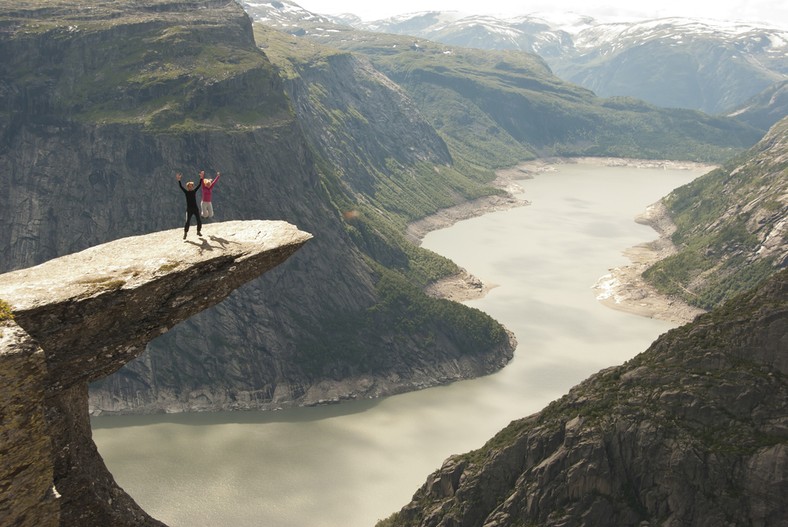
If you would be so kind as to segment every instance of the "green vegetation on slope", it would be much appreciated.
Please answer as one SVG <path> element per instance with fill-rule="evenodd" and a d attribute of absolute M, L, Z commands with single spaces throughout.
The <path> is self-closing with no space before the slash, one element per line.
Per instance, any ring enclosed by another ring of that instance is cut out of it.
<path fill-rule="evenodd" d="M 664 293 L 677 296 L 690 303 L 706 309 L 719 305 L 725 300 L 752 287 L 786 264 L 788 242 L 785 224 L 788 214 L 788 117 L 773 127 L 764 139 L 747 153 L 736 157 L 722 167 L 674 191 L 663 200 L 677 228 L 672 238 L 679 250 L 677 254 L 655 264 L 644 273 L 644 277 Z"/>
<path fill-rule="evenodd" d="M 323 182 L 338 211 L 344 211 L 346 230 L 365 257 L 367 263 L 374 271 L 377 302 L 364 313 L 337 312 L 313 327 L 308 337 L 298 342 L 299 364 L 308 373 L 316 377 L 327 376 L 338 379 L 355 374 L 386 371 L 396 367 L 397 356 L 385 347 L 369 346 L 381 335 L 393 340 L 391 346 L 409 346 L 432 354 L 451 346 L 467 356 L 507 347 L 508 338 L 502 326 L 486 314 L 458 303 L 429 297 L 423 291 L 424 287 L 442 278 L 459 273 L 459 268 L 452 260 L 412 244 L 403 234 L 407 221 L 438 209 L 436 203 L 454 204 L 439 195 L 431 202 L 427 193 L 409 202 L 410 193 L 422 186 L 404 187 L 401 194 L 391 188 L 392 181 L 407 177 L 407 170 L 391 171 L 389 179 L 375 173 L 389 190 L 366 195 L 350 190 L 337 168 L 323 161 L 317 164 L 322 167 Z M 438 191 L 446 188 L 446 181 L 432 181 L 433 185 L 425 187 Z M 431 168 L 426 174 L 436 175 Z M 447 167 L 439 167 L 444 170 L 455 172 Z"/>
<path fill-rule="evenodd" d="M 541 59 L 527 53 L 459 48 L 401 36 L 361 32 L 339 28 L 334 31 L 311 35 L 311 39 L 367 56 L 383 72 L 405 89 L 436 128 L 455 149 L 455 154 L 496 166 L 535 155 L 592 156 L 613 156 L 656 159 L 682 159 L 709 162 L 719 162 L 755 143 L 760 136 L 759 131 L 730 119 L 713 117 L 695 111 L 658 108 L 637 100 L 626 98 L 600 99 L 588 90 L 562 81 L 553 75 Z"/>
<path fill-rule="evenodd" d="M 463 305 L 426 296 L 422 288 L 435 281 L 460 271 L 454 262 L 405 240 L 407 223 L 463 201 L 502 192 L 489 185 L 495 173 L 487 167 L 453 159 L 446 146 L 412 106 L 383 76 L 349 53 L 302 39 L 256 24 L 255 39 L 281 74 L 313 153 L 324 186 L 336 210 L 343 216 L 346 231 L 365 256 L 367 264 L 374 272 L 377 303 L 363 313 L 338 312 L 324 320 L 298 346 L 302 367 L 316 377 L 328 375 L 338 378 L 363 372 L 385 371 L 396 366 L 391 350 L 368 345 L 380 334 L 396 341 L 391 344 L 438 353 L 449 347 L 469 356 L 505 347 L 509 341 L 503 328 L 486 314 Z"/>
<path fill-rule="evenodd" d="M 260 25 L 255 25 L 255 38 L 286 80 L 287 89 L 297 104 L 308 108 L 300 112 L 299 119 L 306 124 L 305 132 L 317 155 L 326 157 L 323 171 L 338 170 L 340 181 L 352 193 L 363 195 L 365 201 L 384 212 L 404 230 L 406 223 L 466 200 L 501 193 L 488 184 L 494 179 L 494 162 L 471 163 L 457 158 L 451 144 L 447 147 L 420 115 L 408 119 L 408 113 L 420 113 L 406 100 L 390 102 L 391 95 L 399 95 L 378 72 L 369 72 L 365 65 L 346 52 L 313 43 Z M 506 166 L 530 157 L 525 154 L 506 158 Z M 426 129 L 412 130 L 414 124 Z M 395 112 L 405 117 L 396 117 Z"/>
<path fill-rule="evenodd" d="M 11 11 L 0 17 L 1 22 L 16 33 L 16 38 L 3 43 L 5 78 L 14 79 L 19 94 L 34 99 L 14 104 L 8 111 L 24 111 L 64 116 L 71 120 L 104 124 L 137 124 L 154 131 L 186 132 L 202 130 L 236 130 L 268 124 L 289 116 L 281 98 L 268 87 L 277 82 L 272 66 L 245 35 L 247 19 L 210 18 L 214 10 L 197 10 L 193 13 L 163 13 L 154 6 L 123 4 L 85 7 L 85 13 L 71 3 L 58 16 L 44 21 L 26 18 Z M 46 67 L 41 67 L 40 57 L 45 57 Z"/>
<path fill-rule="evenodd" d="M 438 359 L 449 344 L 464 355 L 473 356 L 487 350 L 504 348 L 509 340 L 506 332 L 500 324 L 483 312 L 451 301 L 429 297 L 404 274 L 373 264 L 379 273 L 376 285 L 379 302 L 361 315 L 338 313 L 335 318 L 322 321 L 326 324 L 312 333 L 309 338 L 298 343 L 299 364 L 308 372 L 317 376 L 327 375 L 336 379 L 364 372 L 381 372 L 396 369 L 398 357 L 391 354 L 389 349 L 368 346 L 374 335 L 391 336 L 391 345 L 405 345 L 427 352 Z"/>

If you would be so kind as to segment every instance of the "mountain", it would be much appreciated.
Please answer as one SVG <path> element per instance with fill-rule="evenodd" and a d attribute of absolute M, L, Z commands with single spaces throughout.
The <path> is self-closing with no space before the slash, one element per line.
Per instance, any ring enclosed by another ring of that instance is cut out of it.
<path fill-rule="evenodd" d="M 634 96 L 659 106 L 697 109 L 712 114 L 720 114 L 730 110 L 775 83 L 787 79 L 788 63 L 784 58 L 788 47 L 788 31 L 735 24 L 725 25 L 713 22 L 668 18 L 629 24 L 603 24 L 581 31 L 575 38 L 577 53 L 573 57 L 566 56 L 551 64 L 558 75 L 593 90 L 601 96 L 624 95 Z"/>
<path fill-rule="evenodd" d="M 418 37 L 455 46 L 494 50 L 514 50 L 528 52 L 538 55 L 546 60 L 573 53 L 574 47 L 572 32 L 574 26 L 586 27 L 594 21 L 589 17 L 573 17 L 558 24 L 533 16 L 524 16 L 511 19 L 501 19 L 493 16 L 473 15 L 450 11 L 426 11 L 396 16 L 386 19 L 368 22 L 344 19 L 348 24 L 359 30 L 370 31 Z"/>
<path fill-rule="evenodd" d="M 788 80 L 784 80 L 773 85 L 767 88 L 747 101 L 740 107 L 728 115 L 753 127 L 767 130 L 778 121 L 788 114 Z"/>
<path fill-rule="evenodd" d="M 559 77 L 591 90 L 601 97 L 626 96 L 643 100 L 657 106 L 696 109 L 713 115 L 729 112 L 768 87 L 788 79 L 788 30 L 719 21 L 666 18 L 632 22 L 604 23 L 587 16 L 534 15 L 503 19 L 486 16 L 466 16 L 450 12 L 421 12 L 370 22 L 344 19 L 358 29 L 414 36 L 452 45 L 485 49 L 527 51 L 541 55 Z M 761 129 L 766 130 L 776 119 Z"/>
<path fill-rule="evenodd" d="M 255 43 L 251 21 L 241 7 L 232 0 L 168 1 L 56 2 L 20 4 L 4 0 L 0 2 L 0 101 L 0 181 L 5 190 L 0 197 L 0 272 L 24 268 L 107 241 L 183 226 L 184 203 L 173 174 L 178 171 L 195 180 L 198 169 L 223 172 L 213 196 L 217 219 L 283 219 L 314 235 L 314 239 L 284 265 L 150 343 L 145 354 L 113 376 L 90 387 L 93 412 L 165 411 L 266 408 L 393 393 L 488 373 L 502 367 L 512 355 L 512 345 L 503 327 L 478 310 L 424 295 L 423 285 L 457 271 L 456 264 L 387 235 L 407 218 L 370 205 L 350 187 L 355 174 L 347 174 L 311 141 L 285 93 L 285 80 Z M 443 172 L 456 175 L 445 145 L 416 115 L 394 116 L 398 106 L 387 105 L 391 119 L 384 138 L 370 128 L 369 143 L 388 145 L 393 169 L 360 182 L 380 193 L 390 188 L 390 178 L 413 179 L 426 174 L 455 201 L 497 191 L 468 176 L 462 189 L 441 184 Z M 380 102 L 393 93 L 390 81 L 365 84 L 365 91 L 381 90 Z M 409 214 L 424 214 L 443 205 L 424 197 Z M 202 234 L 211 236 L 212 224 L 207 221 Z"/>
<path fill-rule="evenodd" d="M 513 422 L 477 450 L 448 458 L 414 495 L 412 501 L 391 517 L 378 523 L 378 527 L 482 525 L 500 527 L 537 526 L 662 525 L 702 526 L 715 525 L 784 525 L 788 512 L 785 497 L 788 462 L 788 430 L 784 424 L 788 409 L 788 270 L 783 270 L 754 290 L 728 301 L 724 306 L 660 337 L 649 349 L 623 364 L 597 373 L 536 414 Z"/>
<path fill-rule="evenodd" d="M 293 4 L 281 2 L 245 4 L 257 24 L 276 28 L 310 42 L 364 56 L 381 72 L 401 87 L 450 148 L 453 158 L 484 166 L 508 166 L 528 157 L 557 155 L 574 156 L 578 155 L 686 159 L 705 161 L 721 161 L 761 137 L 761 132 L 727 118 L 716 118 L 694 111 L 662 109 L 628 98 L 601 99 L 587 90 L 561 80 L 552 74 L 544 60 L 530 53 L 459 48 L 411 37 L 360 31 L 310 16 Z"/>
<path fill-rule="evenodd" d="M 717 169 L 672 192 L 662 200 L 677 228 L 671 239 L 678 249 L 676 254 L 656 263 L 644 272 L 643 276 L 663 293 L 677 296 L 689 303 L 708 309 L 739 293 L 747 290 L 766 277 L 788 266 L 788 147 L 788 116 L 772 127 L 765 137 L 751 149 Z"/>

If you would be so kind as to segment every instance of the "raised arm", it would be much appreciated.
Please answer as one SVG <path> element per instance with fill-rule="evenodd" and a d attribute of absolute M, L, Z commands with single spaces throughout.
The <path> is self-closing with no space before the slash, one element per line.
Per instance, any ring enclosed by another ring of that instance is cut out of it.
<path fill-rule="evenodd" d="M 178 183 L 179 186 L 183 192 L 186 192 L 186 190 L 183 186 L 181 182 L 182 174 L 180 173 L 176 173 L 176 179 Z"/>

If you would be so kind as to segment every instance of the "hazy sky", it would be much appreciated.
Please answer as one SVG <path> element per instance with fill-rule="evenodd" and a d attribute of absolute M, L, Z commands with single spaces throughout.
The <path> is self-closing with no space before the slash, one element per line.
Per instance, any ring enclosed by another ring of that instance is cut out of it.
<path fill-rule="evenodd" d="M 432 10 L 457 11 L 473 14 L 516 15 L 559 10 L 591 15 L 601 20 L 620 17 L 649 18 L 674 16 L 755 22 L 788 30 L 788 1 L 782 0 L 662 0 L 646 3 L 629 0 L 607 0 L 597 3 L 580 0 L 542 0 L 526 1 L 504 0 L 396 0 L 389 2 L 366 0 L 294 0 L 298 5 L 315 13 L 324 14 L 353 13 L 365 20 L 374 20 L 398 14 Z"/>

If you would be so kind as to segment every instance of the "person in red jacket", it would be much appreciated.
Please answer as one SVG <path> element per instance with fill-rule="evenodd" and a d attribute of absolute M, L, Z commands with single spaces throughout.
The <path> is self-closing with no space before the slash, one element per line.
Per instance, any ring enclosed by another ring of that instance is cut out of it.
<path fill-rule="evenodd" d="M 221 173 L 217 171 L 214 179 L 204 178 L 204 171 L 201 172 L 202 184 L 201 214 L 203 218 L 210 218 L 214 216 L 212 204 L 212 191 L 213 187 L 218 181 L 221 175 Z"/>

